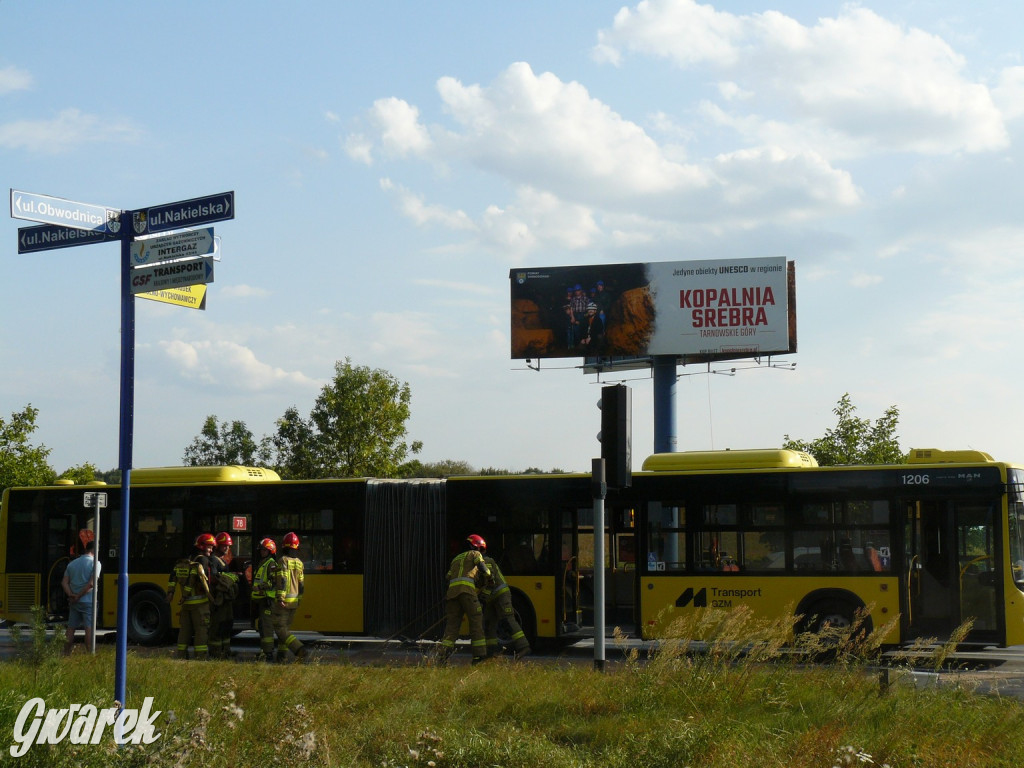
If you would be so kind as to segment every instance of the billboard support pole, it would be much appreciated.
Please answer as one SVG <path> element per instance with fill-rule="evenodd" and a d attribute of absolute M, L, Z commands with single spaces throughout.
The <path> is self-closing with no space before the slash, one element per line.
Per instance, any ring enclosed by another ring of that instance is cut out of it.
<path fill-rule="evenodd" d="M 654 424 L 654 453 L 676 452 L 678 448 L 676 410 L 677 358 L 673 355 L 658 355 L 653 357 L 653 402 Z"/>

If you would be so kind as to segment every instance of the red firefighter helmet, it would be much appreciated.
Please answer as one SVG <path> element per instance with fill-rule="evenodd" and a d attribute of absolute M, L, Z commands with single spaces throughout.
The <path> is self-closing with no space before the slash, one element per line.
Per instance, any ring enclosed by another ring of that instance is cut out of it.
<path fill-rule="evenodd" d="M 199 548 L 210 547 L 215 547 L 217 542 L 212 533 L 203 533 L 198 535 L 195 541 L 195 547 Z"/>
<path fill-rule="evenodd" d="M 219 547 L 223 546 L 230 547 L 233 545 L 233 540 L 231 536 L 228 532 L 221 532 L 216 535 L 216 545 Z"/>
<path fill-rule="evenodd" d="M 284 548 L 293 549 L 298 549 L 300 545 L 300 540 L 297 534 L 290 532 L 284 536 L 282 544 Z"/>
<path fill-rule="evenodd" d="M 480 536 L 476 534 L 471 534 L 467 537 L 467 541 L 472 547 L 481 551 L 485 551 L 487 547 L 485 540 Z"/>
<path fill-rule="evenodd" d="M 273 539 L 269 538 L 263 538 L 259 543 L 259 547 L 267 550 L 272 554 L 276 554 L 277 546 Z"/>

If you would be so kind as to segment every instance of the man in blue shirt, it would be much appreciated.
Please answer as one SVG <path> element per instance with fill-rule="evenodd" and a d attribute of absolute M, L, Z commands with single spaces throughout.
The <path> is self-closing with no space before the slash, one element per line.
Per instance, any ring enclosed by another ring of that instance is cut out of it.
<path fill-rule="evenodd" d="M 64 653 L 69 656 L 73 649 L 76 629 L 83 628 L 85 633 L 85 642 L 87 650 L 93 648 L 93 615 L 95 578 L 99 575 L 100 565 L 94 558 L 95 541 L 88 541 L 85 546 L 85 553 L 71 562 L 66 568 L 62 583 L 63 589 L 69 600 L 69 612 Z"/>

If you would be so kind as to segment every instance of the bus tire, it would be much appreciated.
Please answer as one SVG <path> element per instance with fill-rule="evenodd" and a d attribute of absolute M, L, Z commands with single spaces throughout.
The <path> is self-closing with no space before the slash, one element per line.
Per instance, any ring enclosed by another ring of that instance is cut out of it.
<path fill-rule="evenodd" d="M 519 592 L 513 589 L 511 597 L 513 610 L 515 618 L 531 647 L 536 647 L 536 621 L 532 605 L 526 597 Z M 500 646 L 511 651 L 513 646 L 506 621 L 498 621 L 498 638 Z"/>
<path fill-rule="evenodd" d="M 826 599 L 813 604 L 807 614 L 807 629 L 814 633 L 821 634 L 829 629 L 838 630 L 846 630 L 852 627 L 859 621 L 858 634 L 868 635 L 872 630 L 872 623 L 869 616 L 860 617 L 858 613 L 863 607 L 841 599 Z"/>
<path fill-rule="evenodd" d="M 152 588 L 139 590 L 130 595 L 128 604 L 127 635 L 128 641 L 136 644 L 149 646 L 162 644 L 169 634 L 171 626 L 170 607 L 163 592 Z"/>

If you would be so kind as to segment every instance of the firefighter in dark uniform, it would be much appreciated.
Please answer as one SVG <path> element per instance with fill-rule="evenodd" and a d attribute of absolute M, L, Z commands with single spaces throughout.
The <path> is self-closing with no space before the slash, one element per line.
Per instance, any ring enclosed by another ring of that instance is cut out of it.
<path fill-rule="evenodd" d="M 260 658 L 268 662 L 274 661 L 274 633 L 272 621 L 272 607 L 276 597 L 276 576 L 278 564 L 276 558 L 277 546 L 272 538 L 264 538 L 259 542 L 258 562 L 253 574 L 250 607 L 250 614 L 253 628 L 258 630 L 260 638 Z"/>
<path fill-rule="evenodd" d="M 300 660 L 305 660 L 307 650 L 291 631 L 291 627 L 304 590 L 304 570 L 303 561 L 297 557 L 300 539 L 294 532 L 289 532 L 282 540 L 282 554 L 278 561 L 276 577 L 276 597 L 272 609 L 272 624 L 277 637 L 277 661 L 285 662 L 289 650 Z"/>
<path fill-rule="evenodd" d="M 234 616 L 234 600 L 238 592 L 239 574 L 229 569 L 229 565 L 232 559 L 231 548 L 234 541 L 228 532 L 220 532 L 215 536 L 216 547 L 210 559 L 213 571 L 211 578 L 211 613 L 209 637 L 209 650 L 211 658 L 230 658 L 230 646 Z"/>
<path fill-rule="evenodd" d="M 481 592 L 484 616 L 484 626 L 488 656 L 498 655 L 499 647 L 497 633 L 500 622 L 505 621 L 509 631 L 514 653 L 517 659 L 530 654 L 531 649 L 524 632 L 516 619 L 511 597 L 510 589 L 500 568 L 495 560 L 485 554 L 484 560 L 491 574 L 491 579 Z M 481 553 L 487 552 L 485 545 Z"/>
<path fill-rule="evenodd" d="M 211 575 L 210 556 L 216 543 L 214 536 L 209 533 L 202 533 L 195 540 L 196 552 L 190 557 L 179 560 L 170 576 L 167 591 L 167 602 L 171 603 L 176 591 L 180 590 L 180 626 L 176 654 L 180 658 L 188 658 L 187 650 L 191 641 L 196 659 L 208 658 L 208 635 L 210 620 L 210 581 Z"/>
<path fill-rule="evenodd" d="M 487 651 L 483 625 L 482 610 L 478 595 L 492 577 L 480 551 L 486 550 L 486 543 L 480 535 L 472 534 L 466 538 L 470 548 L 453 558 L 447 574 L 446 611 L 446 623 L 441 645 L 441 663 L 445 662 L 453 654 L 463 615 L 468 617 L 473 663 L 477 663 L 486 659 Z"/>

